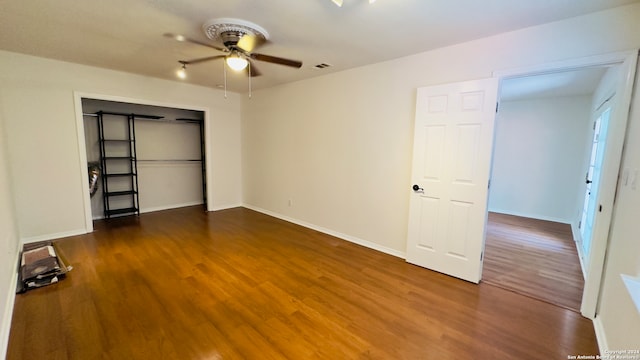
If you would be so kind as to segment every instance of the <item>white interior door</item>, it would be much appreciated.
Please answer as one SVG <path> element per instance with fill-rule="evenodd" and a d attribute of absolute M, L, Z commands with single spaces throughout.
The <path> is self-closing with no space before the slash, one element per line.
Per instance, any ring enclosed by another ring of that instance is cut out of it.
<path fill-rule="evenodd" d="M 593 128 L 593 139 L 591 145 L 591 150 L 588 168 L 585 177 L 586 184 L 582 216 L 579 224 L 581 237 L 581 246 L 583 259 L 583 263 L 588 264 L 590 255 L 593 227 L 596 214 L 596 202 L 600 181 L 600 177 L 604 155 L 608 125 L 610 116 L 611 106 L 604 106 L 598 112 Z"/>
<path fill-rule="evenodd" d="M 485 232 L 488 189 L 497 98 L 498 79 L 489 79 L 418 88 L 417 97 L 412 174 L 413 187 L 411 196 L 407 245 L 407 261 L 411 263 L 476 283 L 480 282 Z"/>

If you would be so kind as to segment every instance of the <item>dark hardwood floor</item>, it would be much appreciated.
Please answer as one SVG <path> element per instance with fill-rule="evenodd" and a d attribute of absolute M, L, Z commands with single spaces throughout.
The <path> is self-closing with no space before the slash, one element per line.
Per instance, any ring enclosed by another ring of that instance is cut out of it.
<path fill-rule="evenodd" d="M 7 359 L 433 359 L 567 359 L 567 355 L 596 354 L 598 350 L 591 321 L 572 311 L 486 284 L 476 285 L 408 264 L 403 260 L 242 208 L 206 213 L 199 206 L 141 215 L 137 218 L 97 222 L 95 233 L 57 240 L 59 250 L 74 268 L 64 280 L 57 284 L 16 296 Z"/>
<path fill-rule="evenodd" d="M 581 303 L 584 281 L 577 251 L 570 225 L 547 221 L 495 213 L 489 213 L 486 236 L 484 265 L 482 281 L 509 290 L 579 312 Z"/>

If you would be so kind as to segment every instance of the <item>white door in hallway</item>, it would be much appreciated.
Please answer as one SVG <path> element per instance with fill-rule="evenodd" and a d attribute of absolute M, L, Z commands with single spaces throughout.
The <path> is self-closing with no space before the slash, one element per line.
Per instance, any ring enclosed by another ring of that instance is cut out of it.
<path fill-rule="evenodd" d="M 408 262 L 475 283 L 480 282 L 487 212 L 487 201 L 495 117 L 497 104 L 498 78 L 487 79 L 419 88 L 417 94 L 412 173 L 411 193 L 406 258 Z"/>
<path fill-rule="evenodd" d="M 588 265 L 590 258 L 591 243 L 597 206 L 597 199 L 600 182 L 600 176 L 604 159 L 604 154 L 608 127 L 611 111 L 611 106 L 603 104 L 596 114 L 596 119 L 593 126 L 593 140 L 591 144 L 591 150 L 588 168 L 585 177 L 586 184 L 584 202 L 582 216 L 579 225 L 581 238 L 580 245 L 582 248 L 583 263 Z"/>

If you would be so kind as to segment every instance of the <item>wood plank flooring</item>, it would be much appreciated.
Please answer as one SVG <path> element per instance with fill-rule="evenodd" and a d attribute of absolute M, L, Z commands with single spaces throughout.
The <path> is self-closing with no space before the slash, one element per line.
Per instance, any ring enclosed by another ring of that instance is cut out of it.
<path fill-rule="evenodd" d="M 121 219 L 97 223 L 95 233 L 58 240 L 58 249 L 74 267 L 69 276 L 58 284 L 31 291 L 16 298 L 7 359 L 412 359 L 566 359 L 568 355 L 597 354 L 597 347 L 592 323 L 575 312 L 486 284 L 476 285 L 408 264 L 403 260 L 242 208 L 206 213 L 199 206 L 141 215 L 137 220 Z"/>
<path fill-rule="evenodd" d="M 489 213 L 483 273 L 483 282 L 497 286 L 579 312 L 581 303 L 584 282 L 575 243 L 573 239 L 570 225 L 503 214 Z"/>

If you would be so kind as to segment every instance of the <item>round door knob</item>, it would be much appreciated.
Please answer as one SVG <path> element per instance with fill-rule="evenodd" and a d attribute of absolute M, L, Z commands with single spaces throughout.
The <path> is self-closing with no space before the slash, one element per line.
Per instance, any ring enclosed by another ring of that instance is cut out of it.
<path fill-rule="evenodd" d="M 415 183 L 412 187 L 413 191 L 421 191 L 424 189 L 420 187 L 416 184 Z"/>

